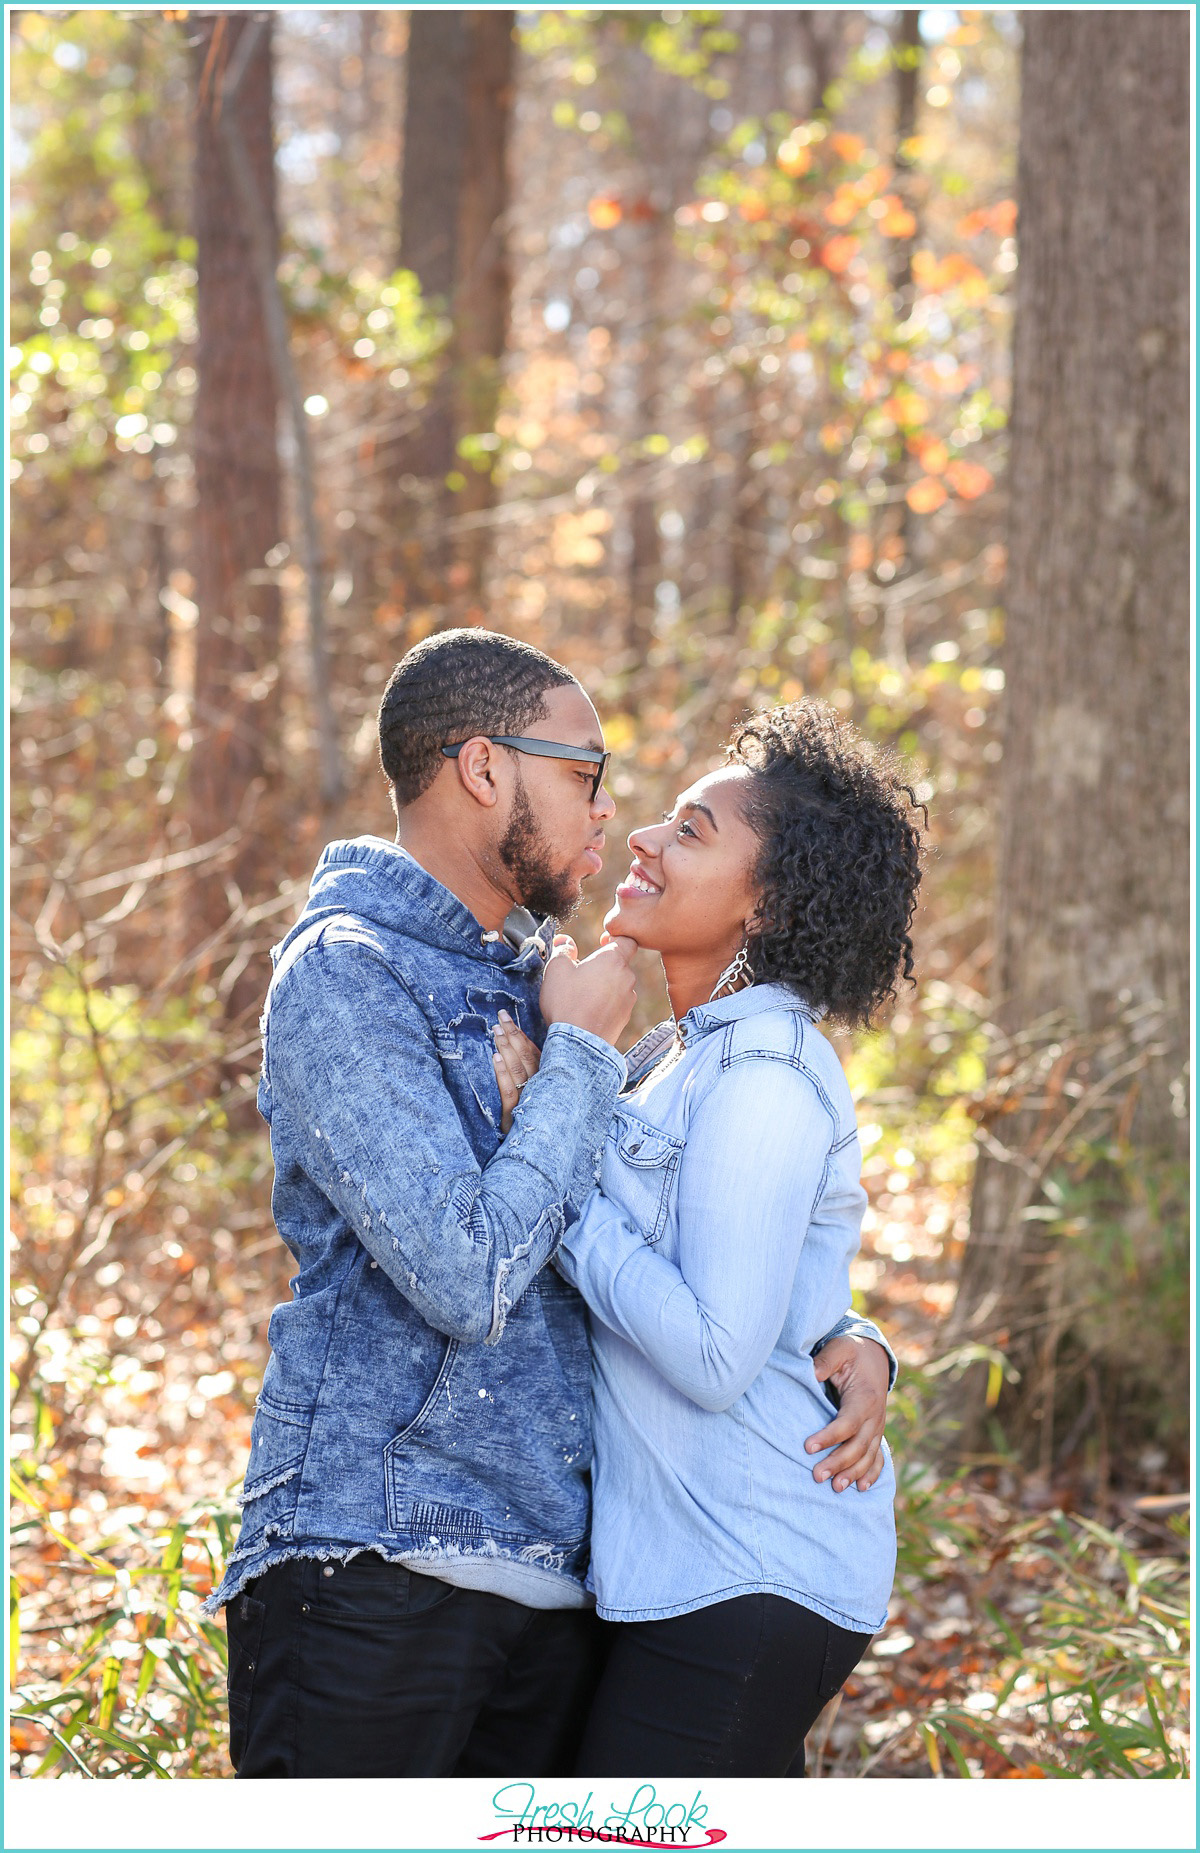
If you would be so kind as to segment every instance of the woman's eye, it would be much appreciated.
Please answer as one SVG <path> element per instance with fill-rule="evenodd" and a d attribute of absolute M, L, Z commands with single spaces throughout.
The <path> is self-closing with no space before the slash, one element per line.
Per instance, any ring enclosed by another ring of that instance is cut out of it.
<path fill-rule="evenodd" d="M 688 821 L 684 821 L 679 826 L 677 834 L 682 836 L 686 833 L 690 837 L 698 839 L 697 833 Z"/>

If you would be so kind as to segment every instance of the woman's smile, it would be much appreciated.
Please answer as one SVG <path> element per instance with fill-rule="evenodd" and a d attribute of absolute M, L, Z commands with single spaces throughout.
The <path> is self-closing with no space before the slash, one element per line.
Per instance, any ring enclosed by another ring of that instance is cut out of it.
<path fill-rule="evenodd" d="M 660 885 L 653 881 L 639 862 L 635 860 L 626 879 L 616 888 L 616 897 L 622 901 L 640 897 L 645 898 L 656 898 L 660 892 Z"/>

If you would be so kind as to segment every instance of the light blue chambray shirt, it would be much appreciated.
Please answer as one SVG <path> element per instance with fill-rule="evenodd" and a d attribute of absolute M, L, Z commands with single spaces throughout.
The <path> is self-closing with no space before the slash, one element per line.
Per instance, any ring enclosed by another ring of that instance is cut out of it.
<path fill-rule="evenodd" d="M 564 1239 L 556 1264 L 588 1302 L 592 1338 L 594 1443 L 591 1586 L 601 1615 L 615 1621 L 658 1619 L 759 1590 L 792 1598 L 846 1629 L 871 1633 L 883 1626 L 895 1568 L 894 1475 L 890 1454 L 877 1481 L 866 1493 L 816 1482 L 804 1441 L 832 1418 L 830 1401 L 815 1374 L 811 1352 L 850 1302 L 849 1263 L 858 1248 L 865 1199 L 852 1097 L 835 1050 L 817 1028 L 814 1013 L 784 986 L 770 983 L 688 1012 L 675 1037 L 670 1023 L 651 1033 L 629 1056 L 630 1083 L 619 1099 L 602 1160 L 601 1183 Z"/>

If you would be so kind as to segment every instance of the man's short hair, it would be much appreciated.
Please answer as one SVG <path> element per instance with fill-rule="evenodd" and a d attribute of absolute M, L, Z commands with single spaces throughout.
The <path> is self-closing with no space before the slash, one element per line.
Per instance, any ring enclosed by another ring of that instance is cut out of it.
<path fill-rule="evenodd" d="M 485 630 L 458 628 L 432 635 L 410 649 L 391 673 L 379 710 L 380 761 L 400 806 L 411 803 L 425 791 L 445 762 L 441 748 L 478 735 L 517 734 L 545 716 L 545 693 L 576 680 L 561 664 L 525 642 Z"/>

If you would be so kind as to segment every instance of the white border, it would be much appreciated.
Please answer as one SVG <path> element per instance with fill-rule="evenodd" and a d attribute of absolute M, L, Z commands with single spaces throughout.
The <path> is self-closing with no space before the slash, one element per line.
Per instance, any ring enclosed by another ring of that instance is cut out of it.
<path fill-rule="evenodd" d="M 40 1783 L 5 1776 L 3 1848 L 225 1849 L 475 1848 L 499 1823 L 491 1805 L 498 1783 L 470 1779 L 342 1783 L 234 1790 L 224 1781 L 160 1782 L 120 1779 L 93 1785 L 68 1777 Z M 701 1787 L 710 1825 L 726 1830 L 725 1846 L 734 1849 L 958 1849 L 1197 1849 L 1195 1779 L 1167 1786 L 1111 1781 L 1080 1786 L 1066 1781 L 1010 1786 L 877 1779 L 863 1796 L 847 1786 L 793 1788 L 785 1782 L 729 1780 L 657 1785 L 662 1801 L 688 1800 Z M 634 1782 L 539 1783 L 539 1797 L 582 1801 L 590 1787 L 601 1793 L 602 1806 L 623 1805 Z M 1195 228 L 1196 7 L 1175 4 L 1159 9 L 1191 13 L 1192 224 Z M 16 9 L 52 13 L 118 9 L 81 0 L 75 5 L 13 6 L 5 2 L 4 21 Z M 1197 869 L 1196 811 L 1198 760 L 1193 726 L 1191 870 L 1194 895 Z M 8 861 L 3 898 L 5 978 L 10 979 Z M 1196 358 L 1193 344 L 1191 363 L 1192 453 L 1195 457 Z M 160 10 L 153 0 L 126 0 L 119 10 Z M 7 700 L 3 720 L 5 766 L 9 765 L 10 727 Z M 236 0 L 204 10 L 242 11 L 254 0 Z M 1196 633 L 1193 595 L 1192 683 L 1195 720 Z M 6 136 L 3 159 L 5 202 L 9 200 L 9 148 Z M 8 520 L 4 535 L 5 588 L 10 584 Z M 10 841 L 10 793 L 5 779 L 5 842 Z M 605 10 L 659 10 L 610 0 Z M 1192 1355 L 1196 1341 L 1196 1284 L 1192 1278 Z M 1190 307 L 1195 331 L 1195 236 Z M 1194 1077 L 1197 1035 L 1193 1003 L 1191 1042 Z M 9 311 L 6 291 L 3 346 L 9 346 Z M 1192 912 L 1192 971 L 1196 970 L 1196 921 Z M 814 10 L 857 10 L 846 0 Z M 1193 483 L 1192 538 L 1195 592 L 1195 487 Z M 10 1072 L 6 1037 L 4 1056 L 6 1099 Z M 322 10 L 356 10 L 339 0 Z M 1197 1189 L 1193 1162 L 1192 1207 L 1194 1224 Z M 1099 6 L 1073 5 L 1061 10 L 1100 10 Z M 3 1152 L 10 1157 L 6 1114 Z M 9 453 L 6 392 L 5 457 Z M 1193 1420 L 1192 1461 L 1195 1472 L 1196 1438 Z M 980 9 L 1025 12 L 1029 7 Z M 7 1741 L 8 1692 L 3 1707 Z M 281 14 L 299 7 L 270 6 Z M 758 7 L 778 0 L 750 0 Z"/>
<path fill-rule="evenodd" d="M 1148 1784 L 1132 1781 L 965 1784 L 882 1779 L 861 1794 L 851 1785 L 729 1780 L 657 1785 L 662 1800 L 690 1800 L 699 1785 L 708 1808 L 708 1825 L 727 1830 L 722 1849 L 899 1849 L 1192 1849 L 1196 1848 L 1195 1783 Z M 238 1792 L 221 1782 L 161 1783 L 123 1779 L 92 1785 L 81 1778 L 44 1783 L 9 1781 L 5 1793 L 4 1847 L 260 1849 L 497 1849 L 512 1846 L 509 1839 L 480 1842 L 498 1824 L 490 1806 L 496 1783 L 475 1779 L 248 1785 Z M 539 1795 L 581 1799 L 593 1788 L 601 1805 L 624 1805 L 636 1782 L 600 1781 L 539 1784 Z"/>

